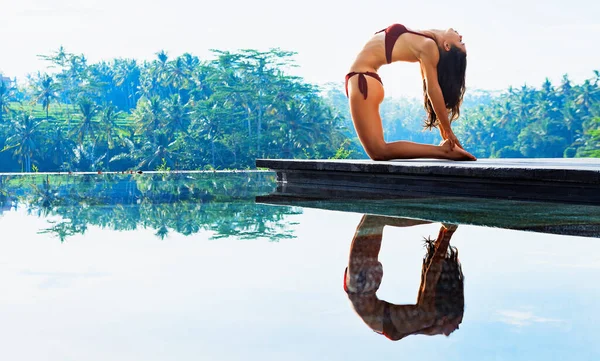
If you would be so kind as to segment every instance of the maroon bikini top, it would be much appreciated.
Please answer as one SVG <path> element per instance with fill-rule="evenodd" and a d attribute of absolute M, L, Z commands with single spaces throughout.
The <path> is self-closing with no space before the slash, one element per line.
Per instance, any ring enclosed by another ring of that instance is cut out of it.
<path fill-rule="evenodd" d="M 392 62 L 392 52 L 394 45 L 396 41 L 402 34 L 406 33 L 410 33 L 423 36 L 432 39 L 435 41 L 434 37 L 422 33 L 409 30 L 402 24 L 394 24 L 390 26 L 375 33 L 376 34 L 383 32 L 385 32 L 385 45 L 386 59 L 388 64 Z"/>

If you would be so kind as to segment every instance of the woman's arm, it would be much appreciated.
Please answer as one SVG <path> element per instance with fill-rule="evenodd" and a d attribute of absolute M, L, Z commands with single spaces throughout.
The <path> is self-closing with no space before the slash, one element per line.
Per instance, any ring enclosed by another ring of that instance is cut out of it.
<path fill-rule="evenodd" d="M 462 147 L 453 132 L 448 117 L 448 113 L 442 91 L 438 81 L 437 65 L 439 61 L 439 51 L 437 45 L 434 41 L 427 41 L 424 46 L 419 57 L 421 64 L 421 72 L 426 84 L 427 94 L 434 110 L 438 121 L 441 135 L 444 140 L 450 140 L 452 146 L 455 144 L 462 148 Z"/>
<path fill-rule="evenodd" d="M 382 236 L 384 224 L 378 221 L 377 216 L 367 215 L 364 214 L 357 228 L 351 244 L 349 265 L 352 267 L 353 263 L 367 259 L 376 261 L 381 247 Z"/>
<path fill-rule="evenodd" d="M 435 313 L 429 313 L 425 312 L 416 305 L 407 304 L 403 305 L 392 304 L 379 299 L 374 294 L 372 297 L 357 299 L 351 298 L 354 309 L 364 323 L 377 333 L 391 332 L 391 334 L 386 334 L 386 336 L 394 340 L 401 338 L 408 335 L 418 333 L 422 330 L 432 326 L 435 320 Z M 385 308 L 389 306 L 389 312 L 386 316 Z"/>
<path fill-rule="evenodd" d="M 418 297 L 417 304 L 421 306 L 426 312 L 435 312 L 435 293 L 436 287 L 442 272 L 442 264 L 446 256 L 450 240 L 457 227 L 456 225 L 443 225 L 440 229 L 438 236 L 435 242 L 435 251 L 430 263 L 425 272 L 425 277 L 421 286 Z"/>
<path fill-rule="evenodd" d="M 383 230 L 385 226 L 404 227 L 409 227 L 424 224 L 432 223 L 431 221 L 394 217 L 383 216 L 364 214 L 358 226 L 353 239 L 350 252 L 350 260 L 360 257 L 360 259 L 370 259 L 377 260 L 381 245 Z"/>
<path fill-rule="evenodd" d="M 389 216 L 369 215 L 365 215 L 371 224 L 377 224 L 382 226 L 405 227 L 409 227 L 418 225 L 434 223 L 431 221 L 399 217 Z"/>

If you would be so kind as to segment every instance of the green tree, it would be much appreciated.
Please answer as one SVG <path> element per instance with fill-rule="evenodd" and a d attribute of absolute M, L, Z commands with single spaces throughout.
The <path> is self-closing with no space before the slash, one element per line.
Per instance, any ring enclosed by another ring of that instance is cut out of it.
<path fill-rule="evenodd" d="M 36 89 L 36 95 L 35 102 L 42 105 L 46 113 L 46 119 L 48 122 L 49 116 L 49 109 L 51 102 L 56 101 L 57 97 L 55 93 L 55 89 L 54 82 L 53 78 L 47 74 L 44 74 L 39 77 L 38 83 Z"/>
<path fill-rule="evenodd" d="M 3 151 L 12 150 L 14 156 L 18 158 L 20 164 L 23 172 L 31 172 L 32 166 L 32 158 L 37 150 L 37 135 L 41 122 L 32 117 L 29 113 L 23 112 L 18 112 L 12 125 L 12 134 L 6 141 L 7 145 Z"/>
<path fill-rule="evenodd" d="M 12 95 L 12 89 L 9 84 L 7 84 L 4 80 L 0 79 L 0 123 L 1 125 L 4 121 L 5 114 L 8 114 L 10 110 L 9 106 Z"/>
<path fill-rule="evenodd" d="M 79 109 L 81 117 L 81 120 L 76 128 L 75 127 L 74 133 L 77 137 L 77 141 L 80 146 L 87 140 L 96 141 L 96 132 L 98 127 L 98 123 L 94 119 L 98 112 L 98 107 L 90 98 L 84 97 L 79 99 L 78 104 Z"/>
<path fill-rule="evenodd" d="M 105 167 L 108 171 L 110 168 L 109 164 L 111 159 L 111 155 L 110 153 L 118 144 L 125 145 L 123 140 L 129 133 L 119 125 L 118 121 L 120 113 L 113 104 L 105 104 L 100 111 L 99 129 L 98 140 L 104 141 L 106 149 L 104 156 L 104 161 Z"/>

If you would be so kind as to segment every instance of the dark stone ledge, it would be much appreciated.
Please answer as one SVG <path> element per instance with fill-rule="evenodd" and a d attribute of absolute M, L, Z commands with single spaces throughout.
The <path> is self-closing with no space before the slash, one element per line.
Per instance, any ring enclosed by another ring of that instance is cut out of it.
<path fill-rule="evenodd" d="M 381 162 L 368 160 L 310 160 L 260 159 L 255 162 L 257 167 L 268 168 L 276 172 L 279 185 L 294 190 L 294 194 L 315 199 L 342 199 L 348 197 L 357 199 L 366 198 L 370 199 L 399 198 L 414 196 L 451 196 L 587 204 L 600 205 L 600 159 L 590 158 L 570 158 L 568 159 L 481 159 L 475 162 L 458 162 L 439 160 L 410 160 Z"/>

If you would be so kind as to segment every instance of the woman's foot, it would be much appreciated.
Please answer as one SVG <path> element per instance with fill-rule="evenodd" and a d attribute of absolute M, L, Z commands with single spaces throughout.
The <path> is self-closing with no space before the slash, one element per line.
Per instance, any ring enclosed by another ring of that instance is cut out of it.
<path fill-rule="evenodd" d="M 473 155 L 461 148 L 455 145 L 452 149 L 450 142 L 444 139 L 440 145 L 444 153 L 446 159 L 461 161 L 473 161 L 478 160 Z"/>

